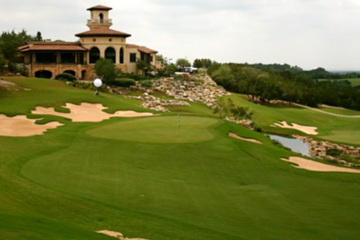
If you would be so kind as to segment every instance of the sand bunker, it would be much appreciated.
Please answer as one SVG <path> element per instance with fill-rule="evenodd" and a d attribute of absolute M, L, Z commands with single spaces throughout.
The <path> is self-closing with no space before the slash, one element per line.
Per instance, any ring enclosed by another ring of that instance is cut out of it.
<path fill-rule="evenodd" d="M 64 107 L 70 109 L 70 113 L 56 112 L 53 107 L 47 108 L 39 106 L 34 110 L 33 109 L 32 114 L 47 115 L 51 115 L 63 117 L 71 119 L 74 122 L 99 122 L 108 119 L 112 117 L 123 117 L 127 118 L 131 117 L 152 116 L 154 113 L 141 113 L 133 111 L 118 111 L 113 114 L 110 114 L 103 111 L 104 109 L 108 109 L 101 104 L 97 103 L 94 104 L 90 103 L 82 103 L 78 105 L 67 103 Z"/>
<path fill-rule="evenodd" d="M 60 126 L 64 125 L 58 122 L 51 122 L 43 125 L 35 124 L 35 121 L 40 119 L 29 119 L 24 115 L 20 115 L 12 117 L 7 117 L 6 115 L 0 114 L 0 136 L 23 137 L 38 135 L 41 135 L 49 129 L 53 129 L 59 126 Z"/>
<path fill-rule="evenodd" d="M 108 236 L 116 238 L 122 240 L 145 240 L 147 239 L 137 238 L 125 238 L 122 233 L 106 230 L 100 230 L 102 231 L 97 231 L 97 233 L 103 234 Z"/>
<path fill-rule="evenodd" d="M 228 136 L 233 138 L 241 140 L 250 142 L 258 144 L 262 144 L 263 143 L 259 141 L 254 139 L 247 138 L 241 137 L 234 133 L 230 132 L 229 132 Z"/>
<path fill-rule="evenodd" d="M 303 158 L 299 157 L 289 157 L 289 159 L 282 158 L 282 160 L 292 163 L 296 164 L 298 166 L 293 166 L 295 167 L 312 171 L 327 172 L 341 172 L 356 173 L 360 173 L 360 170 L 353 169 L 341 167 L 334 166 L 321 163 Z"/>
<path fill-rule="evenodd" d="M 294 129 L 305 133 L 311 135 L 316 135 L 318 134 L 316 130 L 317 130 L 317 127 L 307 126 L 299 125 L 295 123 L 293 123 L 290 125 L 285 121 L 280 121 L 282 122 L 275 123 L 271 126 L 275 127 L 279 127 L 283 128 Z"/>

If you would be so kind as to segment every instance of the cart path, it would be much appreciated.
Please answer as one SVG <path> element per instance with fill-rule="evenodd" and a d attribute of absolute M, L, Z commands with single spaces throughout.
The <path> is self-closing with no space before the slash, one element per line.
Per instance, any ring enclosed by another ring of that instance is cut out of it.
<path fill-rule="evenodd" d="M 344 118 L 360 118 L 360 115 L 343 115 L 329 112 L 319 109 L 315 108 L 300 104 L 294 103 L 292 103 L 293 105 L 305 108 L 311 110 L 323 113 L 328 115 Z"/>

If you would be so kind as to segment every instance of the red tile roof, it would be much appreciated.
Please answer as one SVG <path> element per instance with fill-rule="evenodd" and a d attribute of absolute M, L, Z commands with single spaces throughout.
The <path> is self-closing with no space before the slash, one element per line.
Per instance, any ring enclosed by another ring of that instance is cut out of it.
<path fill-rule="evenodd" d="M 137 48 L 138 51 L 143 52 L 149 54 L 153 54 L 154 52 L 154 54 L 158 53 L 158 51 L 151 49 L 148 48 L 143 46 L 139 46 L 134 44 L 126 44 L 126 47 L 133 48 Z"/>
<path fill-rule="evenodd" d="M 111 36 L 124 37 L 128 37 L 132 36 L 130 34 L 106 28 L 97 28 L 91 30 L 76 34 L 75 36 L 80 37 L 97 36 Z"/>
<path fill-rule="evenodd" d="M 131 48 L 137 48 L 140 46 L 133 44 L 126 44 L 126 47 Z"/>
<path fill-rule="evenodd" d="M 159 52 L 158 51 L 150 49 L 146 47 L 141 46 L 141 47 L 138 48 L 138 51 L 150 54 L 154 54 L 153 53 L 155 54 Z"/>
<path fill-rule="evenodd" d="M 101 5 L 99 5 L 86 9 L 90 11 L 93 10 L 108 10 L 106 11 L 111 10 L 112 10 L 112 8 Z"/>
<path fill-rule="evenodd" d="M 79 43 L 69 42 L 33 42 L 26 45 L 20 47 L 17 49 L 21 52 L 38 51 L 72 51 L 83 52 L 88 51 L 86 48 L 82 47 Z"/>

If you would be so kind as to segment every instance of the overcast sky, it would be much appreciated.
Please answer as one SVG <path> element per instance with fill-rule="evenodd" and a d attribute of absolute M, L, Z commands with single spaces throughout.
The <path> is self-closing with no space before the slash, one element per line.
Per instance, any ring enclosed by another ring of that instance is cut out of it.
<path fill-rule="evenodd" d="M 19 31 L 24 29 L 30 34 L 35 35 L 37 31 L 41 32 L 43 37 L 54 40 L 76 41 L 74 34 L 88 30 L 86 23 L 90 16 L 86 9 L 99 4 L 111 7 L 110 16 L 113 21 L 113 29 L 133 34 L 126 42 L 146 46 L 158 50 L 160 54 L 173 59 L 186 58 L 192 62 L 196 58 L 209 58 L 220 62 L 259 63 L 286 63 L 308 69 L 323 67 L 329 70 L 360 70 L 360 0 L 101 0 L 62 0 L 58 1 L 32 0 L 0 0 L 0 31 Z"/>

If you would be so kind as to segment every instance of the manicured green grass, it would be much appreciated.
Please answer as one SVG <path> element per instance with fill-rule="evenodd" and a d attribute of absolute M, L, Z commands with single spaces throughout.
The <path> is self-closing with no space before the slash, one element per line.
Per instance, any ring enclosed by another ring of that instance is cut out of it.
<path fill-rule="evenodd" d="M 76 123 L 66 120 L 61 128 L 50 130 L 45 135 L 19 138 L 0 137 L 0 239 L 112 239 L 93 233 L 98 230 L 106 229 L 121 232 L 127 237 L 137 237 L 160 240 L 171 239 L 327 239 L 356 239 L 360 233 L 358 226 L 360 219 L 360 175 L 345 173 L 318 173 L 294 168 L 280 159 L 294 154 L 275 146 L 264 135 L 214 117 L 198 114 L 191 115 L 190 111 L 197 111 L 190 106 L 188 115 L 180 115 L 181 124 L 179 129 L 177 114 L 131 119 L 114 118 L 98 123 Z M 55 97 L 45 94 L 33 95 L 30 101 L 42 103 L 52 100 L 56 106 L 71 101 L 92 100 L 91 92 L 75 89 L 59 84 L 60 88 L 51 90 L 51 86 L 44 82 L 38 88 L 40 93 L 48 90 L 59 94 Z M 273 111 L 279 111 L 280 118 L 288 116 L 290 120 L 300 118 L 298 111 L 308 112 L 298 108 L 272 108 L 250 105 L 255 111 L 254 119 L 271 122 L 275 117 Z M 97 100 L 113 110 L 126 107 L 142 110 L 136 102 L 103 93 Z M 27 105 L 13 92 L 7 96 L 0 95 L 0 102 L 12 95 L 12 102 L 17 114 L 28 113 L 32 105 Z M 241 136 L 262 141 L 262 145 L 242 141 L 228 137 L 228 132 L 233 132 Z M 233 95 L 236 101 L 243 101 L 241 96 Z"/>
<path fill-rule="evenodd" d="M 133 109 L 137 111 L 149 111 L 139 107 L 141 103 L 139 100 L 120 98 L 114 95 L 102 93 L 98 96 L 94 96 L 93 91 L 83 90 L 66 85 L 64 82 L 46 79 L 28 78 L 3 78 L 6 80 L 13 82 L 27 90 L 11 91 L 5 92 L 1 96 L 0 112 L 9 115 L 14 115 L 22 113 L 30 114 L 30 111 L 34 109 L 38 105 L 46 107 L 54 107 L 58 110 L 68 102 L 79 104 L 82 102 L 101 103 L 110 108 L 106 111 L 113 112 L 120 109 L 122 110 Z M 13 102 L 15 98 L 17 101 Z"/>
<path fill-rule="evenodd" d="M 277 132 L 283 134 L 295 133 L 300 134 L 305 134 L 295 130 L 277 128 L 271 127 L 272 124 L 279 121 L 286 121 L 289 123 L 295 123 L 307 126 L 313 126 L 318 128 L 319 135 L 314 136 L 320 139 L 335 141 L 353 145 L 360 145 L 360 119 L 343 118 L 329 115 L 304 108 L 291 106 L 270 106 L 258 104 L 248 101 L 244 95 L 236 94 L 232 94 L 231 96 L 227 96 L 220 99 L 221 102 L 226 102 L 227 98 L 231 98 L 236 105 L 248 107 L 254 113 L 253 120 L 256 124 L 264 130 L 267 131 Z"/>
<path fill-rule="evenodd" d="M 321 107 L 318 109 L 328 112 L 342 115 L 351 116 L 360 116 L 360 111 L 353 110 L 349 109 L 338 108 L 326 107 Z"/>
<path fill-rule="evenodd" d="M 117 140 L 122 140 L 152 143 L 185 143 L 212 140 L 215 137 L 207 130 L 210 126 L 215 124 L 220 121 L 214 118 L 194 117 L 184 116 L 180 116 L 157 117 L 144 118 L 125 122 L 117 122 L 113 124 L 108 124 L 102 127 L 99 127 L 89 131 L 87 133 L 92 136 Z M 155 128 L 157 132 L 153 132 Z"/>

